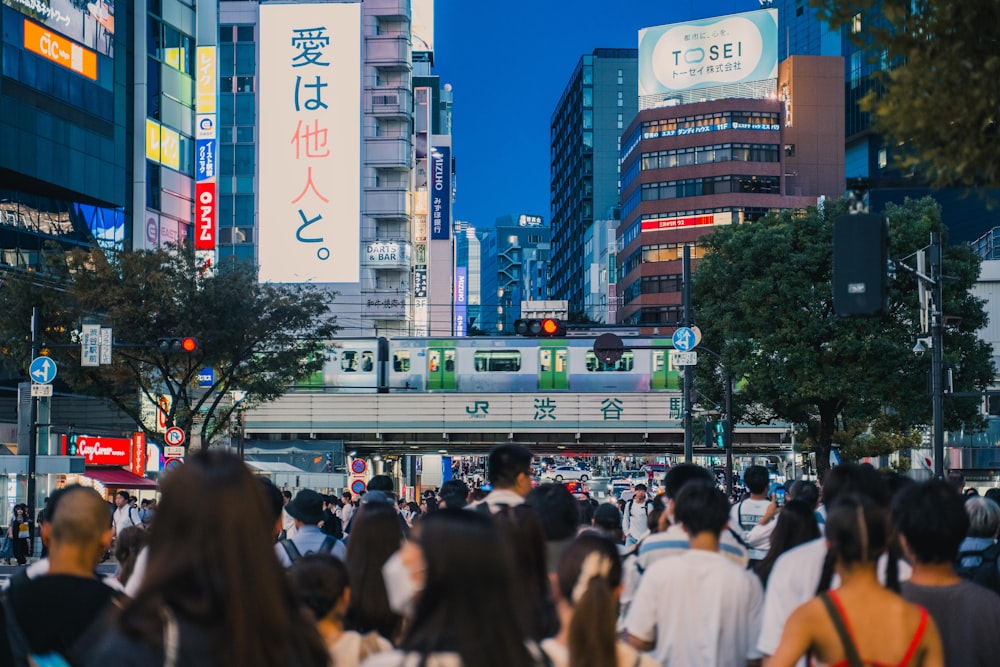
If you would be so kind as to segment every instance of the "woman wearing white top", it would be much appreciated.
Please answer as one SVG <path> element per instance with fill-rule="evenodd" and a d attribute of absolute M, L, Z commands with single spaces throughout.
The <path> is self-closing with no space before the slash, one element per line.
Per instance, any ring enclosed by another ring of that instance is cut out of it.
<path fill-rule="evenodd" d="M 556 598 L 562 628 L 556 636 L 543 642 L 542 648 L 555 667 L 658 667 L 658 663 L 649 656 L 638 652 L 635 648 L 617 640 L 616 626 L 618 601 L 622 588 L 622 566 L 616 545 L 606 537 L 595 532 L 587 532 L 574 539 L 564 550 L 558 563 Z"/>

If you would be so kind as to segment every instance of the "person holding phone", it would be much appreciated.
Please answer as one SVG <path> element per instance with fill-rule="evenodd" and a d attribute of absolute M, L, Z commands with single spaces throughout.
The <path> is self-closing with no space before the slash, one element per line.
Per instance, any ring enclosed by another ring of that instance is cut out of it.
<path fill-rule="evenodd" d="M 760 523 L 771 503 L 767 493 L 770 481 L 768 471 L 764 466 L 753 465 L 744 470 L 743 481 L 750 493 L 749 497 L 737 503 L 731 507 L 729 525 L 744 541 L 748 542 L 749 533 Z M 749 555 L 751 568 L 766 555 L 770 545 L 769 538 L 765 543 L 757 544 L 750 544 Z"/>

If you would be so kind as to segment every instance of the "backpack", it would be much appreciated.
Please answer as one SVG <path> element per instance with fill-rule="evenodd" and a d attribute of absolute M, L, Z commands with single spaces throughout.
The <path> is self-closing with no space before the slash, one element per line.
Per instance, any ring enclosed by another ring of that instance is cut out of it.
<path fill-rule="evenodd" d="M 291 563 L 293 563 L 303 555 L 301 553 L 291 539 L 282 539 L 279 543 L 284 549 Z M 316 553 L 331 553 L 336 546 L 337 540 L 330 536 L 326 536 Z"/>
<path fill-rule="evenodd" d="M 998 571 L 998 558 L 1000 558 L 1000 544 L 995 543 L 983 550 L 972 550 L 959 552 L 954 562 L 956 574 L 963 578 L 990 589 L 1000 595 L 1000 571 Z M 978 557 L 978 563 L 967 566 L 962 565 L 963 560 L 968 557 Z"/>

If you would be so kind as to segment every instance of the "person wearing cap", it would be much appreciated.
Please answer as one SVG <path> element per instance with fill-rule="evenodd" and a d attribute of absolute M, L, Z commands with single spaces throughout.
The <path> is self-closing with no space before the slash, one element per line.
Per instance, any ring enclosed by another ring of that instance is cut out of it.
<path fill-rule="evenodd" d="M 293 520 L 295 527 L 294 537 L 275 543 L 275 552 L 283 567 L 290 567 L 293 559 L 289 552 L 297 551 L 299 555 L 323 551 L 327 551 L 343 561 L 346 553 L 345 545 L 339 540 L 335 540 L 321 531 L 319 525 L 323 520 L 323 496 L 315 491 L 308 489 L 303 489 L 297 493 L 295 497 L 285 505 L 284 510 Z M 332 548 L 324 549 L 324 541 L 329 546 L 332 539 Z"/>

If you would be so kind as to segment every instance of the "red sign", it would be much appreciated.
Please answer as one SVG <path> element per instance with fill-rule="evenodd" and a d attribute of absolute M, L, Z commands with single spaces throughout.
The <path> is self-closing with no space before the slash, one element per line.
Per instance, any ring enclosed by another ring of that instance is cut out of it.
<path fill-rule="evenodd" d="M 215 250 L 216 244 L 216 221 L 217 215 L 216 210 L 217 206 L 216 199 L 216 184 L 212 182 L 198 182 L 196 185 L 195 250 Z"/>
<path fill-rule="evenodd" d="M 133 438 L 120 438 L 82 435 L 77 437 L 78 454 L 84 457 L 87 465 L 104 465 L 127 466 L 131 465 Z"/>
<path fill-rule="evenodd" d="M 693 216 L 661 219 L 643 220 L 641 226 L 641 231 L 645 232 L 696 226 L 711 225 L 714 223 L 714 215 L 701 215 L 699 216 Z"/>
<path fill-rule="evenodd" d="M 131 438 L 132 447 L 131 466 L 130 470 L 134 474 L 141 477 L 145 475 L 146 459 L 146 447 L 145 434 L 142 432 L 135 432 Z"/>

